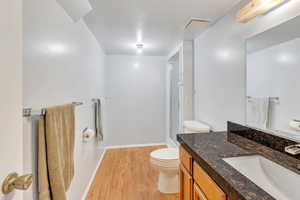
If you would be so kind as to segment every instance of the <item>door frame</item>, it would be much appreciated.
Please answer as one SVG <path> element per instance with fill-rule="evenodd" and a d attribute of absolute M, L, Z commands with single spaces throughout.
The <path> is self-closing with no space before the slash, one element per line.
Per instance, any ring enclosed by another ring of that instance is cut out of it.
<path fill-rule="evenodd" d="M 166 69 L 166 141 L 169 146 L 174 147 L 178 146 L 177 142 L 172 140 L 170 136 L 170 124 L 171 126 L 170 119 L 171 121 L 170 114 L 171 110 L 170 109 L 171 103 L 170 105 L 171 99 L 171 91 L 170 93 L 171 87 L 171 75 L 173 67 L 172 68 L 172 63 L 171 59 L 178 54 L 179 56 L 179 88 L 179 113 L 179 130 L 178 130 L 181 134 L 183 131 L 183 105 L 184 96 L 183 89 L 183 67 L 184 69 L 183 62 L 183 44 L 180 44 L 176 50 L 168 57 Z"/>

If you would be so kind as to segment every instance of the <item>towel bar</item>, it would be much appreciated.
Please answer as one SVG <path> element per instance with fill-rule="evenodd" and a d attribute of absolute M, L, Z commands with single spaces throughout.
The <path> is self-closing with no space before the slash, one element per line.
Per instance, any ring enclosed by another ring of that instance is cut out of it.
<path fill-rule="evenodd" d="M 271 101 L 277 104 L 281 103 L 280 102 L 280 98 L 278 97 L 269 97 Z M 251 99 L 254 97 L 248 96 L 247 96 L 248 101 L 251 102 Z"/>
<path fill-rule="evenodd" d="M 92 102 L 98 102 L 96 101 L 100 99 L 101 100 L 102 99 L 107 100 L 112 99 L 110 97 L 106 97 L 102 96 L 103 97 L 95 98 L 91 99 Z"/>
<path fill-rule="evenodd" d="M 45 115 L 44 110 L 35 111 L 31 108 L 24 108 L 23 111 L 23 117 L 29 117 L 34 116 Z M 72 105 L 73 103 L 76 107 L 77 106 L 83 105 L 83 102 L 72 102 Z"/>

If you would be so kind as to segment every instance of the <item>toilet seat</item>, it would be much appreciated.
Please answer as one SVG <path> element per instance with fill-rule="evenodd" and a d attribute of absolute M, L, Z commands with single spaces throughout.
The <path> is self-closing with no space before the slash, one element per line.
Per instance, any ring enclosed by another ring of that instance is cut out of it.
<path fill-rule="evenodd" d="M 161 149 L 151 152 L 151 155 L 150 153 L 151 158 L 159 161 L 167 161 L 178 160 L 179 158 L 179 153 L 178 149 L 174 148 L 163 148 L 165 149 Z"/>
<path fill-rule="evenodd" d="M 178 168 L 179 162 L 179 153 L 178 149 L 174 148 L 163 148 L 165 149 L 160 149 L 152 152 L 150 155 L 151 159 L 151 163 L 157 166 L 165 168 Z"/>

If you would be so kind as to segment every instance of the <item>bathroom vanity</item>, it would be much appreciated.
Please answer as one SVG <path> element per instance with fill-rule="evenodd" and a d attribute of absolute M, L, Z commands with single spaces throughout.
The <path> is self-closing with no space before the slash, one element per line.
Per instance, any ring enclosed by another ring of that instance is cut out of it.
<path fill-rule="evenodd" d="M 185 149 L 185 148 L 181 146 L 180 149 L 180 199 L 185 200 L 192 200 L 190 199 L 199 200 L 206 200 L 210 199 L 221 200 L 226 200 L 227 196 L 219 186 L 210 177 L 200 166 L 193 158 Z"/>
<path fill-rule="evenodd" d="M 180 144 L 180 200 L 279 200 L 296 200 L 300 199 L 299 185 L 300 185 L 300 155 L 291 155 L 285 152 L 285 147 L 297 144 L 296 142 L 233 123 L 228 121 L 228 132 L 223 132 L 200 134 L 186 134 L 178 135 L 177 139 Z"/>

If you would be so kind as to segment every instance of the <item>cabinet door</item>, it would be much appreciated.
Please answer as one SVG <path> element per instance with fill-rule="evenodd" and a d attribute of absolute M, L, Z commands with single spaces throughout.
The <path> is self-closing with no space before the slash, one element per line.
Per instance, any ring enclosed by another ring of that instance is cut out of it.
<path fill-rule="evenodd" d="M 195 162 L 194 163 L 193 170 L 194 170 L 193 174 L 194 178 L 194 180 L 197 184 L 201 190 L 205 195 L 208 200 L 225 200 L 227 199 L 226 195 L 222 190 L 206 172 Z"/>
<path fill-rule="evenodd" d="M 183 165 L 180 165 L 180 200 L 192 200 L 193 185 L 193 181 L 192 177 L 184 167 Z"/>
<path fill-rule="evenodd" d="M 180 147 L 180 159 L 181 163 L 190 174 L 192 174 L 192 164 L 193 166 L 192 162 L 193 164 L 192 160 L 192 156 L 181 146 Z"/>
<path fill-rule="evenodd" d="M 193 200 L 207 200 L 207 199 L 199 187 L 196 183 L 194 183 L 193 194 Z"/>

